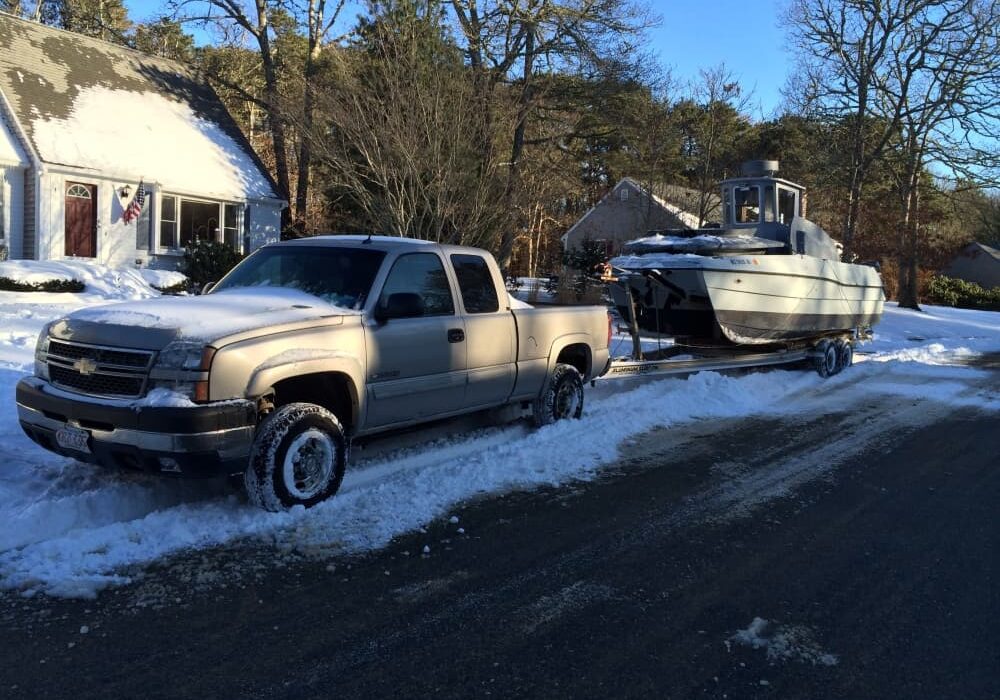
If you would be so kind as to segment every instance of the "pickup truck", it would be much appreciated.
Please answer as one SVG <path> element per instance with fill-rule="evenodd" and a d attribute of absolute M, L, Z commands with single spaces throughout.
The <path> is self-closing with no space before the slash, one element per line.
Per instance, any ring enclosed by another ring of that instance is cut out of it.
<path fill-rule="evenodd" d="M 24 432 L 39 445 L 58 454 L 111 467 L 193 476 L 242 475 L 250 502 L 269 510 L 314 505 L 334 494 L 342 481 L 352 438 L 503 405 L 530 413 L 538 426 L 582 414 L 584 382 L 608 370 L 610 321 L 603 307 L 529 307 L 510 298 L 495 260 L 484 250 L 399 238 L 339 235 L 314 237 L 265 246 L 246 258 L 203 296 L 162 298 L 79 310 L 44 327 L 36 345 L 34 375 L 20 380 L 16 390 L 18 417 Z"/>

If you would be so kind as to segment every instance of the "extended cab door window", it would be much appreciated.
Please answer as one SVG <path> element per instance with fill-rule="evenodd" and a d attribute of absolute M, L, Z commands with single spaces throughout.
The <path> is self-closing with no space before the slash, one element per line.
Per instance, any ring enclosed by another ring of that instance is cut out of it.
<path fill-rule="evenodd" d="M 465 326 L 469 375 L 466 399 L 467 408 L 499 405 L 508 399 L 512 391 L 515 378 L 516 340 L 515 318 L 504 303 L 501 314 L 497 285 L 487 261 L 483 256 L 467 254 L 453 254 L 450 259 L 456 274 L 465 312 Z"/>
<path fill-rule="evenodd" d="M 465 311 L 467 314 L 491 313 L 499 310 L 499 303 L 495 284 L 486 260 L 479 255 L 451 255 L 451 261 L 454 267 Z"/>

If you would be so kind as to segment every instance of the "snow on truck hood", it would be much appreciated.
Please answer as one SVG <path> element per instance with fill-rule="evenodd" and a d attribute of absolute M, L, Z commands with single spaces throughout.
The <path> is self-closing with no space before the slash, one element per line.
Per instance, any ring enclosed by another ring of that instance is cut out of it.
<path fill-rule="evenodd" d="M 360 312 L 332 305 L 315 296 L 294 289 L 267 287 L 233 289 L 195 297 L 162 297 L 154 299 L 121 303 L 79 310 L 55 323 L 50 330 L 53 337 L 87 343 L 148 349 L 160 349 L 173 340 L 184 339 L 209 342 L 234 334 L 274 326 L 348 315 L 356 315 Z"/>

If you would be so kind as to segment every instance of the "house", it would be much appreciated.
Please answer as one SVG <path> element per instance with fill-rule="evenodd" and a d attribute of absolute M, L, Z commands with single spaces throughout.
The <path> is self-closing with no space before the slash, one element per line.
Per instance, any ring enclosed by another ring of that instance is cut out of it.
<path fill-rule="evenodd" d="M 617 253 L 625 242 L 640 237 L 653 230 L 697 228 L 699 223 L 697 214 L 690 213 L 698 210 L 698 192 L 686 188 L 667 186 L 656 186 L 653 191 L 630 178 L 624 178 L 564 234 L 561 239 L 565 250 L 577 248 L 586 240 L 599 241 L 604 243 L 609 256 Z M 718 197 L 712 194 L 710 204 L 718 211 Z"/>
<path fill-rule="evenodd" d="M 975 283 L 987 289 L 1000 286 L 1000 251 L 984 244 L 977 242 L 973 242 L 964 247 L 949 264 L 941 271 L 943 275 Z"/>
<path fill-rule="evenodd" d="M 152 57 L 126 48 L 0 13 L 0 253 L 18 259 L 84 258 L 111 265 L 146 265 L 170 269 L 180 263 L 186 245 L 196 238 L 216 238 L 245 253 L 279 237 L 281 209 L 287 205 L 267 171 L 213 90 L 190 70 L 173 61 Z M 139 218 L 122 217 L 141 187 L 145 195 Z"/>

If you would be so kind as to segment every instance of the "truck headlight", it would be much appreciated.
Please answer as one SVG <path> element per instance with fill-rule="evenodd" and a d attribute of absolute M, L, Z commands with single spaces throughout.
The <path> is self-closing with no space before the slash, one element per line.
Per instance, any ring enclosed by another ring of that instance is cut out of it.
<path fill-rule="evenodd" d="M 214 355 L 215 349 L 201 343 L 186 341 L 173 341 L 159 352 L 156 362 L 156 366 L 163 369 L 178 370 L 200 370 L 207 371 L 211 361 L 211 356 Z"/>
<path fill-rule="evenodd" d="M 209 384 L 207 376 L 217 349 L 200 343 L 188 341 L 173 341 L 158 353 L 149 389 L 162 388 L 182 394 L 195 402 L 204 402 L 209 400 L 208 392 Z M 168 377 L 156 376 L 158 369 Z"/>
<path fill-rule="evenodd" d="M 52 323 L 48 323 L 42 329 L 36 341 L 34 357 L 34 376 L 47 380 L 49 379 L 49 374 L 47 360 L 47 356 L 49 345 L 49 333 Z"/>

